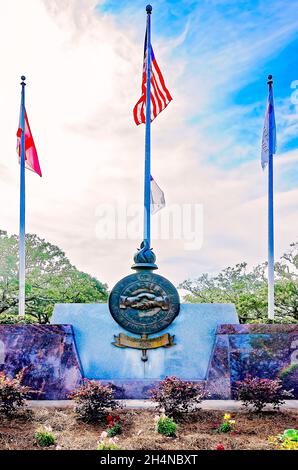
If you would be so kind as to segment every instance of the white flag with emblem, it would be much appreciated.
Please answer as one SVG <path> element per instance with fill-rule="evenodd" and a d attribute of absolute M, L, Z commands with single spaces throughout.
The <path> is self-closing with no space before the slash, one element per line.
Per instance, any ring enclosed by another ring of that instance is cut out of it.
<path fill-rule="evenodd" d="M 155 214 L 156 213 L 165 207 L 166 203 L 165 201 L 165 197 L 163 192 L 156 182 L 152 176 L 151 177 L 151 214 Z"/>

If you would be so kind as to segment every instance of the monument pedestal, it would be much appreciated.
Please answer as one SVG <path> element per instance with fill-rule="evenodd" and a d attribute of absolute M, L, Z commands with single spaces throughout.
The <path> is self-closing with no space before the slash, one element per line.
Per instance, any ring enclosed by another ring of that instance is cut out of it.
<path fill-rule="evenodd" d="M 58 304 L 55 308 L 52 320 L 53 324 L 72 324 L 84 377 L 94 379 L 113 384 L 119 398 L 134 399 L 148 398 L 148 390 L 166 376 L 173 375 L 185 380 L 202 381 L 206 380 L 207 373 L 217 328 L 223 324 L 238 324 L 238 317 L 234 306 L 221 304 L 182 304 L 180 314 L 168 328 L 162 332 L 175 336 L 174 341 L 176 345 L 169 348 L 161 348 L 148 351 L 148 361 L 144 364 L 141 359 L 141 351 L 129 348 L 121 349 L 114 346 L 114 335 L 118 336 L 121 333 L 127 333 L 112 319 L 107 305 L 103 304 L 88 305 L 84 304 Z"/>
<path fill-rule="evenodd" d="M 144 363 L 141 359 L 141 351 L 132 349 L 120 349 L 113 345 L 114 337 L 123 331 L 113 320 L 106 305 L 72 305 L 67 304 L 56 306 L 52 325 L 0 325 L 0 370 L 12 378 L 23 369 L 24 373 L 24 384 L 39 392 L 32 395 L 32 399 L 45 400 L 64 400 L 69 398 L 69 394 L 81 383 L 83 378 L 96 379 L 107 384 L 113 384 L 118 399 L 140 399 L 149 398 L 149 390 L 167 375 L 175 375 L 183 379 L 199 382 L 204 381 L 212 399 L 228 399 L 235 398 L 235 382 L 243 379 L 248 374 L 259 377 L 272 379 L 280 376 L 286 389 L 294 389 L 294 396 L 298 399 L 298 325 L 239 325 L 235 309 L 232 305 L 216 305 L 192 304 L 182 305 L 180 314 L 165 332 L 175 335 L 176 346 L 148 351 L 148 362 Z"/>

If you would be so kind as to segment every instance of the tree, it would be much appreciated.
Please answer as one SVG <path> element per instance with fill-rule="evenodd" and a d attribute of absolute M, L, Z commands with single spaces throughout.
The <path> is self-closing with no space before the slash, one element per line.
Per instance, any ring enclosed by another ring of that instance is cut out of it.
<path fill-rule="evenodd" d="M 26 239 L 26 314 L 29 320 L 41 323 L 49 323 L 55 303 L 76 303 L 105 302 L 108 296 L 107 287 L 95 278 L 85 273 L 78 271 L 70 262 L 62 250 L 33 234 L 27 234 Z M 0 231 L 0 322 L 10 322 L 16 320 L 16 315 L 18 311 L 18 236 L 8 236 L 6 232 Z"/>
<path fill-rule="evenodd" d="M 289 316 L 298 322 L 298 242 L 290 244 L 290 250 L 281 257 L 280 261 L 276 264 L 275 268 L 277 279 L 275 294 L 276 294 L 276 310 L 279 316 L 284 317 Z"/>
<path fill-rule="evenodd" d="M 249 271 L 247 267 L 247 263 L 242 263 L 232 267 L 228 267 L 215 276 L 211 276 L 207 274 L 203 274 L 196 279 L 184 281 L 179 287 L 189 292 L 185 297 L 185 301 L 192 303 L 231 303 L 235 304 L 239 317 L 241 323 L 264 323 L 268 322 L 267 283 L 266 273 L 267 269 L 267 263 L 262 264 Z M 280 260 L 275 266 L 276 285 L 275 288 L 275 306 L 276 316 L 275 321 L 281 323 L 289 323 L 298 322 L 298 243 L 293 243 L 289 251 L 282 256 Z"/>

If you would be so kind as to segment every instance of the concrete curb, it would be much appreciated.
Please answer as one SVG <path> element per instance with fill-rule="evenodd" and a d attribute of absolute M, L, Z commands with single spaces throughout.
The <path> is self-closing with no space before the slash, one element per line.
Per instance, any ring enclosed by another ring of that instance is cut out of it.
<path fill-rule="evenodd" d="M 203 410 L 241 411 L 241 402 L 237 401 L 227 400 L 207 400 L 202 402 L 200 406 Z M 36 408 L 58 408 L 62 409 L 69 408 L 74 408 L 75 402 L 70 400 L 58 401 L 38 401 L 27 401 L 28 407 L 33 409 Z M 155 405 L 152 401 L 148 400 L 118 400 L 120 404 L 124 407 L 128 409 L 154 409 Z M 283 410 L 298 410 L 298 400 L 289 400 L 280 408 Z"/>

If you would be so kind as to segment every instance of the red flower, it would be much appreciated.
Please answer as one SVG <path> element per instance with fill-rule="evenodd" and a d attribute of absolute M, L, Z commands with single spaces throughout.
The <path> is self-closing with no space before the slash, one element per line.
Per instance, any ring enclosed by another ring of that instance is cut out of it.
<path fill-rule="evenodd" d="M 223 451 L 225 450 L 224 446 L 222 444 L 218 444 L 216 447 L 216 450 Z"/>
<path fill-rule="evenodd" d="M 115 421 L 119 422 L 120 421 L 120 417 L 118 416 L 116 416 L 115 419 Z"/>
<path fill-rule="evenodd" d="M 106 419 L 109 423 L 110 422 L 113 421 L 113 417 L 110 415 L 108 415 Z"/>
<path fill-rule="evenodd" d="M 113 428 L 115 424 L 114 425 L 114 421 L 110 421 L 109 423 L 109 427 L 112 428 Z"/>

